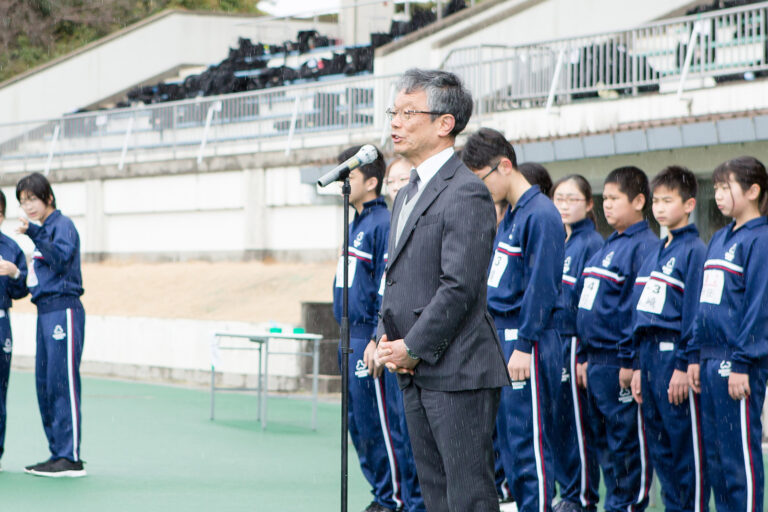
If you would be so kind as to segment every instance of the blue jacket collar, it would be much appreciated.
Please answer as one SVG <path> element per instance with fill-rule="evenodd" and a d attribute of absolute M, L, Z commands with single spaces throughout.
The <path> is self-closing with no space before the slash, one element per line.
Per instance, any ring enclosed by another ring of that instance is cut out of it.
<path fill-rule="evenodd" d="M 360 213 L 356 213 L 355 218 L 367 215 L 370 211 L 378 206 L 382 207 L 387 208 L 386 202 L 384 196 L 380 196 L 375 199 L 363 203 L 363 208 Z"/>
<path fill-rule="evenodd" d="M 44 220 L 43 225 L 49 225 L 55 221 L 61 214 L 60 210 L 56 209 Z"/>
<path fill-rule="evenodd" d="M 608 240 L 612 240 L 621 236 L 626 236 L 630 237 L 639 232 L 644 230 L 648 228 L 648 223 L 646 220 L 642 220 L 628 227 L 623 233 L 619 233 L 615 231 L 612 233 Z"/>
<path fill-rule="evenodd" d="M 540 189 L 538 185 L 532 185 L 530 189 L 523 193 L 516 203 L 515 208 L 520 208 L 524 206 L 534 197 L 538 194 L 541 194 Z"/>
<path fill-rule="evenodd" d="M 595 230 L 595 225 L 593 221 L 589 217 L 577 222 L 570 225 L 572 234 L 575 234 L 584 231 L 591 230 L 589 231 Z"/>

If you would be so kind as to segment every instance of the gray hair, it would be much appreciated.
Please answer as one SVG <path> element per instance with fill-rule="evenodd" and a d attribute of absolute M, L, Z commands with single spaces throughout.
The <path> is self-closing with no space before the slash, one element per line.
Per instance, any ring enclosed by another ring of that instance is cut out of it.
<path fill-rule="evenodd" d="M 438 70 L 425 70 L 414 68 L 407 70 L 398 81 L 396 85 L 397 90 L 409 94 L 422 90 L 426 93 L 429 111 L 450 114 L 455 118 L 455 126 L 451 133 L 454 138 L 465 128 L 471 116 L 473 108 L 473 100 L 470 92 L 466 89 L 457 75 L 449 72 Z M 431 120 L 435 120 L 437 116 L 433 115 Z"/>

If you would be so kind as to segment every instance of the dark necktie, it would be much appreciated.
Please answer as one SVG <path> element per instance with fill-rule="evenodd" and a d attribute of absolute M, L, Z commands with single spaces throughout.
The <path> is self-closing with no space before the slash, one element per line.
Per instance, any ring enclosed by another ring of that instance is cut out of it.
<path fill-rule="evenodd" d="M 416 169 L 414 168 L 410 171 L 409 187 L 406 193 L 405 203 L 408 203 L 415 196 L 418 191 L 418 186 L 419 176 Z"/>

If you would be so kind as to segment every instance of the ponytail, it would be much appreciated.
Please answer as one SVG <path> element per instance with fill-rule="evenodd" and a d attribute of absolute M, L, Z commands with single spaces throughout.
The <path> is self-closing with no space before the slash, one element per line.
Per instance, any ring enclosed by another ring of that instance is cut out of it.
<path fill-rule="evenodd" d="M 713 182 L 718 183 L 728 182 L 731 175 L 744 191 L 748 190 L 753 184 L 757 184 L 760 188 L 760 193 L 758 197 L 757 204 L 761 216 L 768 216 L 768 174 L 763 163 L 751 156 L 742 156 L 727 161 L 719 165 L 715 170 L 713 174 Z"/>

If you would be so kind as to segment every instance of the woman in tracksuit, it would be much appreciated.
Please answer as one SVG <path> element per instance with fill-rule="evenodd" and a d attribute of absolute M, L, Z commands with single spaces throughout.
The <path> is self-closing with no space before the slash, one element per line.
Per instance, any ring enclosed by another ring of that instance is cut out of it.
<path fill-rule="evenodd" d="M 558 511 L 579 510 L 595 510 L 598 499 L 599 469 L 596 452 L 592 443 L 587 441 L 586 406 L 586 390 L 577 386 L 576 371 L 578 340 L 576 336 L 576 321 L 578 301 L 577 284 L 587 260 L 603 245 L 603 240 L 595 227 L 591 186 L 585 178 L 579 175 L 570 175 L 559 180 L 553 188 L 553 201 L 561 216 L 566 229 L 565 257 L 562 276 L 562 287 L 559 299 L 559 307 L 555 313 L 555 324 L 562 343 L 562 377 L 555 407 L 553 450 L 558 455 L 555 459 L 555 476 L 558 483 L 562 500 L 556 507 Z"/>
<path fill-rule="evenodd" d="M 768 209 L 768 176 L 764 165 L 753 157 L 739 157 L 721 164 L 714 172 L 715 199 L 720 212 L 734 220 L 715 234 L 708 246 L 694 337 L 696 350 L 689 350 L 688 375 L 691 386 L 701 395 L 704 446 L 709 479 L 714 491 L 717 511 L 763 511 L 764 476 L 761 445 L 762 435 L 761 415 L 768 376 L 768 223 L 765 216 Z"/>
<path fill-rule="evenodd" d="M 81 423 L 81 390 L 79 370 L 84 338 L 85 314 L 80 298 L 83 292 L 81 273 L 79 235 L 72 221 L 56 209 L 56 202 L 50 183 L 42 174 L 35 173 L 21 179 L 17 184 L 16 195 L 26 216 L 21 218 L 18 232 L 27 235 L 34 242 L 33 263 L 28 276 L 27 283 L 38 311 L 37 328 L 36 363 L 35 371 L 38 402 L 44 429 L 49 444 L 50 458 L 46 461 L 26 467 L 25 471 L 38 476 L 59 477 L 78 477 L 86 475 L 80 455 Z"/>
<path fill-rule="evenodd" d="M 4 234 L 0 233 L 0 342 L 2 346 L 2 354 L 0 354 L 0 457 L 3 454 L 7 415 L 6 400 L 11 363 L 13 339 L 11 329 L 9 311 L 13 299 L 19 299 L 24 297 L 29 293 L 25 282 L 27 274 L 26 258 L 22 250 L 14 240 Z M 6 196 L 0 190 L 0 225 L 4 221 L 6 208 Z"/>

